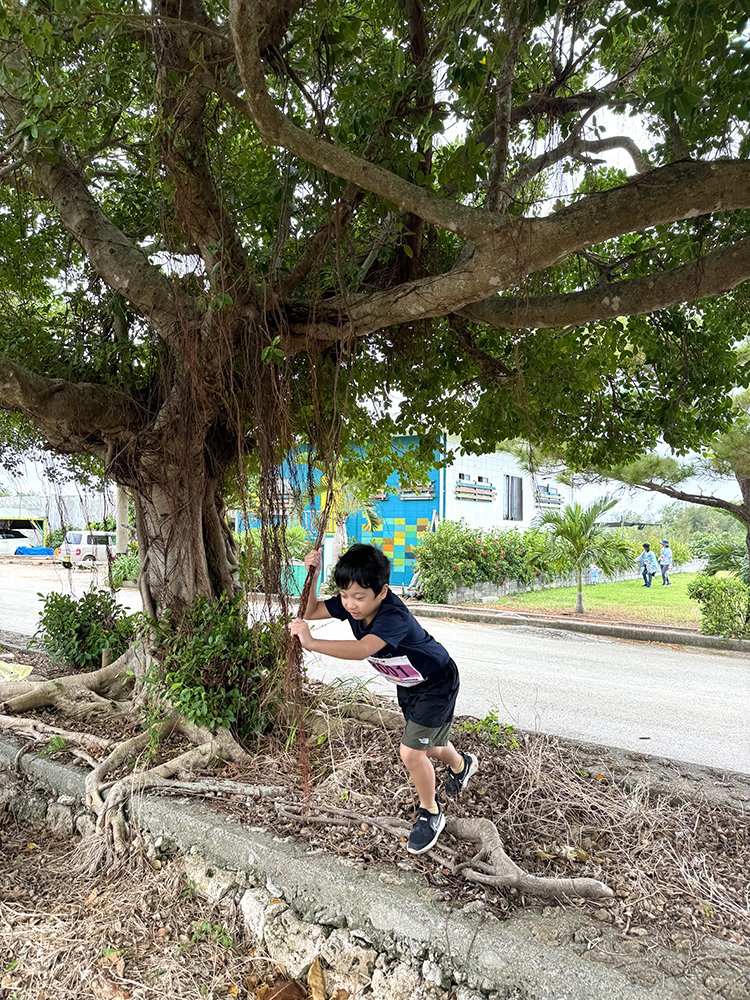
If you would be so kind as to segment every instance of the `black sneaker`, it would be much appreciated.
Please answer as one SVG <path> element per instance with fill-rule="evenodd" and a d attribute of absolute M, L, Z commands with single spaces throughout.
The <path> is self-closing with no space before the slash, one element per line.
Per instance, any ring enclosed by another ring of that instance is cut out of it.
<path fill-rule="evenodd" d="M 478 759 L 474 754 L 461 753 L 464 763 L 464 767 L 458 774 L 449 769 L 449 775 L 444 784 L 443 789 L 446 794 L 450 796 L 457 796 L 468 784 L 470 778 L 478 770 Z"/>
<path fill-rule="evenodd" d="M 414 854 L 420 854 L 426 852 L 434 846 L 445 825 L 445 817 L 443 811 L 439 809 L 438 814 L 433 814 L 424 808 L 419 808 L 416 821 L 413 826 L 407 842 L 407 852 Z"/>

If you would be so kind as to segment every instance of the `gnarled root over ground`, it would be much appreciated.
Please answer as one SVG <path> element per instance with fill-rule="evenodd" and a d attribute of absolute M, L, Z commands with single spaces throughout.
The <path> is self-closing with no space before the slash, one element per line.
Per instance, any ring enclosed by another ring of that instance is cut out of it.
<path fill-rule="evenodd" d="M 223 765 L 247 762 L 250 756 L 225 729 L 212 733 L 190 725 L 176 712 L 118 743 L 90 743 L 88 749 L 75 747 L 76 736 L 70 729 L 52 732 L 52 726 L 18 718 L 16 714 L 50 706 L 79 720 L 93 713 L 116 712 L 123 698 L 131 716 L 139 717 L 143 694 L 143 680 L 150 659 L 143 646 L 135 646 L 113 663 L 89 674 L 76 674 L 45 682 L 30 682 L 24 691 L 15 684 L 11 697 L 4 697 L 0 726 L 36 741 L 56 735 L 66 743 L 66 751 L 73 752 L 92 768 L 86 778 L 86 806 L 96 818 L 96 834 L 83 844 L 79 858 L 81 867 L 92 872 L 128 850 L 138 834 L 127 822 L 132 795 L 148 790 L 231 794 L 246 798 L 273 797 L 278 815 L 290 821 L 331 825 L 370 823 L 399 838 L 408 832 L 408 823 L 393 817 L 368 818 L 366 813 L 353 809 L 337 809 L 319 796 L 305 799 L 291 787 L 250 785 L 232 781 L 190 780 L 219 763 Z M 467 841 L 480 847 L 470 860 L 461 860 L 458 849 L 442 846 L 431 855 L 441 865 L 462 878 L 499 889 L 515 888 L 541 898 L 575 897 L 606 900 L 614 893 L 598 879 L 537 878 L 521 869 L 507 855 L 497 828 L 490 820 L 449 817 L 446 828 L 456 841 Z M 389 731 L 400 725 L 400 716 L 388 709 L 355 699 L 348 700 L 333 692 L 327 701 L 323 697 L 309 716 L 312 730 L 342 726 L 350 716 L 367 726 Z M 98 762 L 88 753 L 92 748 L 106 754 Z"/>

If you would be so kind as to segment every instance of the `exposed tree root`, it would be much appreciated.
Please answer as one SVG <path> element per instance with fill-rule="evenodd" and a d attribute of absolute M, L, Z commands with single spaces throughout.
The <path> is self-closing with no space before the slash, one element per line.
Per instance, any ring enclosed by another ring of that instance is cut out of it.
<path fill-rule="evenodd" d="M 0 731 L 13 733 L 34 741 L 48 743 L 51 738 L 56 736 L 65 739 L 72 747 L 79 746 L 94 751 L 107 751 L 115 741 L 88 734 L 76 732 L 48 725 L 34 719 L 21 719 L 13 716 L 1 715 L 0 720 Z"/>
<path fill-rule="evenodd" d="M 226 729 L 211 734 L 174 714 L 113 748 L 98 764 L 83 751 L 75 751 L 93 767 L 85 780 L 86 807 L 96 815 L 96 836 L 86 841 L 78 855 L 83 868 L 93 871 L 128 851 L 138 832 L 130 829 L 127 810 L 133 795 L 150 788 L 155 791 L 273 798 L 278 815 L 296 823 L 338 825 L 373 825 L 400 839 L 408 834 L 408 824 L 393 817 L 377 817 L 302 799 L 291 789 L 231 782 L 186 780 L 217 762 L 244 762 L 249 756 Z M 429 858 L 465 879 L 498 889 L 511 888 L 542 898 L 565 898 L 608 899 L 614 894 L 604 883 L 588 878 L 542 878 L 527 873 L 507 856 L 497 827 L 489 820 L 447 817 L 446 830 L 457 839 L 479 845 L 477 853 L 468 861 L 462 860 L 456 850 L 443 843 Z M 78 718 L 95 713 L 136 712 L 136 701 L 130 700 L 124 706 L 114 698 L 132 689 L 137 679 L 135 699 L 139 699 L 148 656 L 143 647 L 134 647 L 115 662 L 92 673 L 74 675 L 41 684 L 34 684 L 5 700 L 5 708 L 12 713 L 53 705 Z M 401 729 L 401 714 L 362 699 L 362 694 L 328 689 L 307 718 L 313 732 L 335 733 L 347 717 L 366 725 L 391 730 Z M 29 720 L 21 720 L 0 715 L 0 727 L 36 739 L 59 735 L 99 752 L 112 746 L 108 741 L 82 737 Z M 162 763 L 137 770 L 132 766 L 176 732 L 195 744 L 188 750 Z M 109 776 L 125 770 L 129 772 L 108 782 Z"/>
<path fill-rule="evenodd" d="M 142 679 L 148 656 L 142 646 L 138 645 L 130 648 L 113 663 L 96 671 L 72 674 L 41 683 L 37 682 L 20 682 L 27 687 L 20 693 L 15 693 L 20 690 L 14 682 L 14 693 L 9 696 L 9 685 L 0 685 L 0 695 L 4 699 L 0 705 L 0 711 L 15 714 L 49 706 L 58 707 L 64 711 L 84 694 L 92 701 L 91 693 L 104 698 L 111 693 L 119 694 L 133 686 L 135 681 Z"/>
<path fill-rule="evenodd" d="M 482 818 L 459 818 L 447 817 L 446 831 L 459 839 L 475 842 L 480 845 L 480 850 L 470 862 L 456 867 L 466 879 L 486 885 L 505 888 L 512 887 L 527 894 L 547 898 L 573 897 L 593 899 L 613 898 L 614 892 L 601 881 L 589 878 L 560 878 L 538 877 L 527 873 L 514 863 L 505 852 L 499 832 L 493 822 Z"/>
<path fill-rule="evenodd" d="M 469 862 L 459 862 L 457 852 L 442 844 L 430 853 L 430 859 L 469 880 L 500 889 L 514 888 L 526 894 L 541 898 L 580 898 L 597 900 L 610 899 L 615 895 L 608 886 L 597 880 L 589 878 L 550 878 L 531 875 L 515 864 L 505 852 L 500 835 L 494 823 L 483 818 L 471 819 L 447 817 L 445 830 L 458 839 L 478 843 L 481 848 Z M 409 824 L 392 817 L 374 817 L 351 810 L 317 805 L 306 809 L 303 805 L 281 801 L 276 804 L 277 812 L 285 819 L 307 824 L 313 823 L 354 826 L 365 824 L 378 827 L 397 837 L 405 837 L 409 831 Z"/>
<path fill-rule="evenodd" d="M 0 693 L 5 700 L 29 693 L 47 682 L 40 680 L 27 680 L 17 681 L 8 681 L 0 682 Z"/>
<path fill-rule="evenodd" d="M 313 741 L 323 732 L 330 738 L 342 737 L 346 730 L 346 719 L 354 719 L 365 726 L 373 726 L 391 731 L 398 731 L 403 728 L 403 717 L 399 714 L 380 707 L 362 702 L 340 703 L 328 704 L 321 700 L 317 706 L 306 713 L 306 720 L 310 736 Z"/>
<path fill-rule="evenodd" d="M 118 745 L 106 758 L 93 768 L 86 780 L 86 806 L 96 815 L 97 845 L 89 844 L 86 848 L 85 870 L 93 871 L 114 856 L 127 852 L 132 842 L 131 832 L 127 819 L 128 806 L 133 794 L 148 788 L 165 789 L 176 775 L 182 777 L 204 770 L 216 762 L 243 761 L 248 755 L 225 729 L 214 733 L 191 725 L 177 715 L 172 715 L 157 726 L 143 732 Z M 174 733 L 178 733 L 198 744 L 189 750 L 151 768 L 136 770 L 110 783 L 106 782 L 107 776 L 123 768 Z M 196 783 L 204 792 L 209 791 L 203 783 Z"/>

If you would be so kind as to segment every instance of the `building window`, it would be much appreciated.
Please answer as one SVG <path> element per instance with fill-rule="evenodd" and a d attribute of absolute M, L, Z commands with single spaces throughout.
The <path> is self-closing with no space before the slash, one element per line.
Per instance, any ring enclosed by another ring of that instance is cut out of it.
<path fill-rule="evenodd" d="M 503 516 L 505 520 L 519 521 L 523 520 L 523 481 L 521 477 L 510 476 L 506 475 L 504 478 L 504 493 Z"/>

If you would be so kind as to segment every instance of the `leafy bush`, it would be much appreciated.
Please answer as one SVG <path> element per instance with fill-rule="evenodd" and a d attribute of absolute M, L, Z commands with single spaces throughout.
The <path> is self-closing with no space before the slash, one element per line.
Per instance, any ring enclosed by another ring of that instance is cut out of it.
<path fill-rule="evenodd" d="M 110 576 L 111 586 L 115 589 L 121 587 L 124 581 L 128 580 L 132 582 L 137 582 L 140 572 L 140 560 L 137 552 L 131 552 L 117 556 L 112 563 L 110 569 Z"/>
<path fill-rule="evenodd" d="M 448 592 L 458 586 L 470 587 L 480 582 L 493 582 L 501 586 L 509 579 L 528 585 L 537 577 L 549 572 L 544 534 L 533 529 L 522 533 L 516 529 L 504 530 L 483 530 L 469 527 L 463 522 L 442 521 L 435 532 L 428 533 L 419 548 L 418 561 L 423 595 L 425 600 L 438 603 L 446 600 Z"/>
<path fill-rule="evenodd" d="M 515 727 L 510 723 L 501 722 L 498 709 L 493 707 L 483 718 L 463 720 L 455 724 L 455 730 L 475 736 L 484 743 L 494 747 L 503 747 L 509 750 L 518 749 L 520 746 Z"/>
<path fill-rule="evenodd" d="M 62 545 L 62 543 L 68 530 L 72 530 L 72 525 L 64 525 L 61 527 L 53 530 L 47 534 L 46 543 L 50 548 L 56 548 Z"/>
<path fill-rule="evenodd" d="M 115 532 L 117 527 L 115 517 L 111 515 L 99 521 L 91 521 L 86 524 L 86 529 L 92 531 Z"/>
<path fill-rule="evenodd" d="M 36 641 L 55 661 L 63 663 L 74 671 L 96 670 L 101 664 L 101 652 L 109 647 L 113 658 L 119 657 L 127 648 L 134 634 L 138 615 L 126 615 L 123 609 L 117 605 L 114 597 L 109 591 L 92 589 L 77 600 L 68 595 L 54 592 L 42 597 L 43 605 Z"/>
<path fill-rule="evenodd" d="M 270 722 L 276 693 L 283 669 L 288 632 L 282 619 L 257 621 L 248 626 L 246 608 L 243 602 L 222 597 L 212 602 L 200 597 L 196 600 L 178 629 L 173 629 L 169 618 L 159 626 L 158 640 L 163 652 L 164 681 L 170 701 L 193 724 L 215 730 L 223 727 L 230 728 L 242 735 L 264 731 Z"/>
<path fill-rule="evenodd" d="M 750 586 L 735 578 L 720 578 L 701 575 L 688 584 L 688 596 L 699 602 L 701 609 L 701 630 L 703 634 L 721 636 L 727 638 L 750 638 Z"/>

